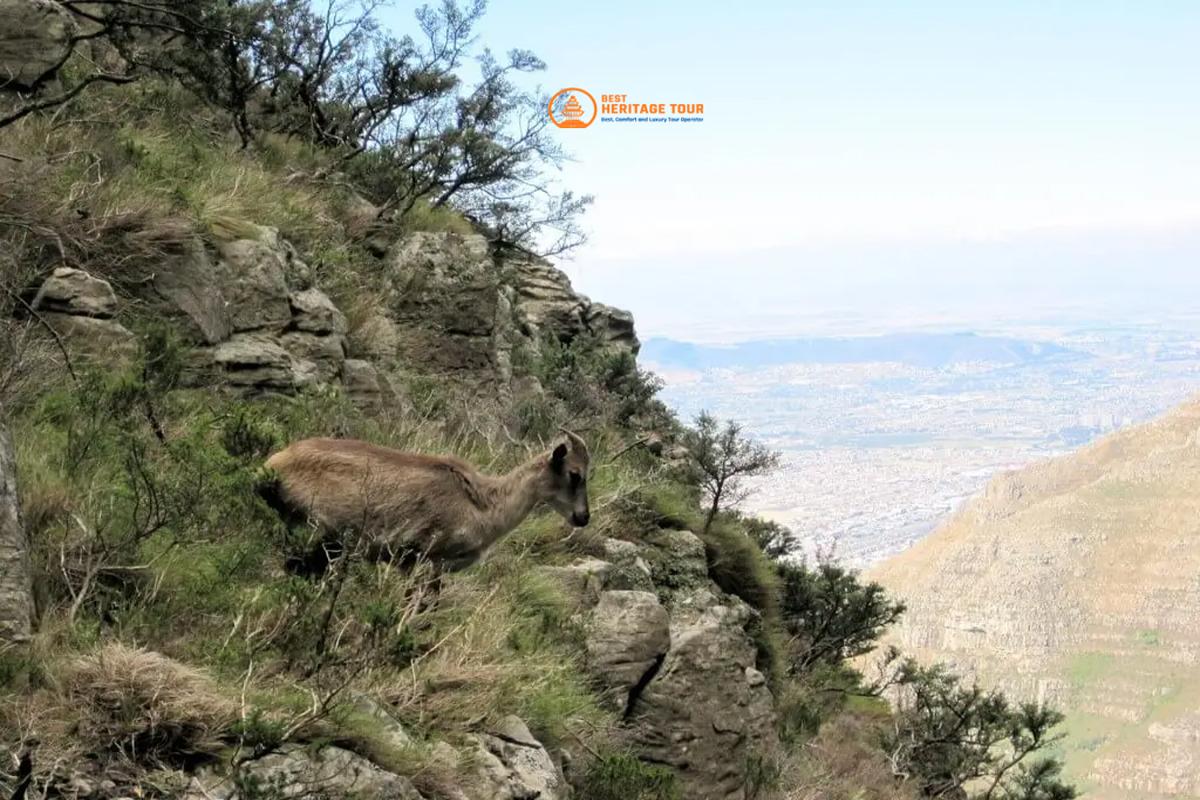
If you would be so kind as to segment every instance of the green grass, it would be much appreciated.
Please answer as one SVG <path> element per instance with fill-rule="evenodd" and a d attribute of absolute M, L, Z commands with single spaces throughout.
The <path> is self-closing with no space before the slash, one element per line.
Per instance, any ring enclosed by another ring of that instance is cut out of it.
<path fill-rule="evenodd" d="M 1092 685 L 1110 673 L 1116 662 L 1116 658 L 1112 654 L 1095 652 L 1077 654 L 1071 658 L 1066 671 L 1067 678 L 1075 688 Z"/>

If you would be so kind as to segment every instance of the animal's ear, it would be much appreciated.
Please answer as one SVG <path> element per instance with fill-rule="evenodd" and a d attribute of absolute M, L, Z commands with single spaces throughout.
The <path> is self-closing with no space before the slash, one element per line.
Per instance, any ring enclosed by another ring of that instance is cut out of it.
<path fill-rule="evenodd" d="M 566 443 L 559 443 L 552 452 L 550 463 L 552 470 L 557 473 L 563 473 L 565 459 L 568 451 L 568 447 Z"/>

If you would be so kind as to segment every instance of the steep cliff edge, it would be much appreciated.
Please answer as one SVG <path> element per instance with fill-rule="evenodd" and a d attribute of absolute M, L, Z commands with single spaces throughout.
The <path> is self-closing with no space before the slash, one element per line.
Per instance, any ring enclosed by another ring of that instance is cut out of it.
<path fill-rule="evenodd" d="M 892 641 L 923 660 L 947 662 L 1023 699 L 1051 702 L 1067 713 L 1066 765 L 1091 798 L 1200 797 L 1200 582 L 1200 401 L 1191 401 L 1153 422 L 1116 433 L 1080 451 L 996 477 L 981 495 L 925 540 L 869 573 L 906 602 L 909 610 L 891 636 Z"/>

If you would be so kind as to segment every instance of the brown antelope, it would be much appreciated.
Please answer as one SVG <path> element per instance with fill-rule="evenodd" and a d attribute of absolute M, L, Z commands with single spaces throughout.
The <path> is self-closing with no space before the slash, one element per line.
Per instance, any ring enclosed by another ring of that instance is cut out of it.
<path fill-rule="evenodd" d="M 270 503 L 290 518 L 307 518 L 328 532 L 360 531 L 369 557 L 386 561 L 404 555 L 424 556 L 443 569 L 455 571 L 474 564 L 489 547 L 512 530 L 538 505 L 546 503 L 577 527 L 587 526 L 590 517 L 587 490 L 589 454 L 584 440 L 566 431 L 551 449 L 501 476 L 486 475 L 460 459 L 404 452 L 357 440 L 321 438 L 300 440 L 268 458 L 265 466 L 275 475 L 272 485 L 263 491 Z"/>

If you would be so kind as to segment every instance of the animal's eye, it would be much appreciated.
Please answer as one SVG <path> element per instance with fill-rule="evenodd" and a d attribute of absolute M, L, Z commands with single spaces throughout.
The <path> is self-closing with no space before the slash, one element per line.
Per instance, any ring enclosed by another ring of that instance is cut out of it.
<path fill-rule="evenodd" d="M 569 476 L 570 487 L 573 489 L 578 488 L 582 482 L 582 475 L 578 472 L 572 471 Z"/>

